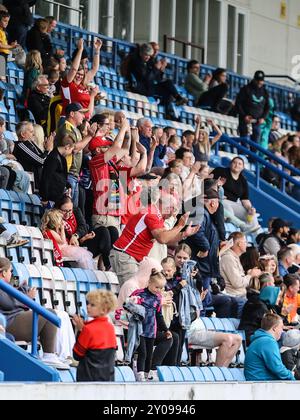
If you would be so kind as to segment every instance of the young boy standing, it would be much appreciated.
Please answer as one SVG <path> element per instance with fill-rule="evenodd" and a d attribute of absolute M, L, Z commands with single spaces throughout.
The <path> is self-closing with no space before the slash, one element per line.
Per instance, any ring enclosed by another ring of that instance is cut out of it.
<path fill-rule="evenodd" d="M 62 198 L 65 192 L 67 185 L 68 170 L 67 167 L 67 157 L 73 154 L 75 146 L 74 140 L 67 134 L 61 141 L 61 146 L 54 148 L 45 161 L 42 173 L 40 186 L 40 190 L 39 190 L 43 206 L 47 207 L 50 201 L 50 207 L 52 207 L 51 203 L 56 202 Z"/>
<path fill-rule="evenodd" d="M 74 359 L 80 362 L 77 371 L 77 382 L 114 382 L 114 372 L 117 343 L 114 327 L 109 321 L 107 315 L 117 308 L 117 301 L 115 295 L 111 292 L 100 290 L 90 292 L 87 296 L 87 310 L 89 318 L 93 318 L 93 321 L 84 323 L 82 319 L 77 316 L 73 317 L 73 322 L 80 332 L 79 336 L 73 350 Z"/>
<path fill-rule="evenodd" d="M 1 65 L 0 68 L 0 78 L 5 81 L 6 81 L 6 65 L 7 59 L 12 49 L 16 48 L 18 45 L 16 41 L 10 44 L 8 44 L 7 36 L 6 33 L 6 29 L 9 23 L 10 18 L 10 14 L 7 12 L 3 10 L 4 11 L 0 11 L 0 56 L 4 57 L 5 61 L 0 60 Z"/>

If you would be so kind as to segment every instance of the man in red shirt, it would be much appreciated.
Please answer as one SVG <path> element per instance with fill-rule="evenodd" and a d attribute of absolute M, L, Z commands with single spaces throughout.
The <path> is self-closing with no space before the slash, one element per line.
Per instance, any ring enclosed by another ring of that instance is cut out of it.
<path fill-rule="evenodd" d="M 173 197 L 169 195 L 165 195 L 159 199 L 158 204 L 151 204 L 130 219 L 121 236 L 115 243 L 110 255 L 111 266 L 113 270 L 117 275 L 121 286 L 137 272 L 139 265 L 149 254 L 156 239 L 160 244 L 173 244 L 182 241 L 198 232 L 200 226 L 193 227 L 189 225 L 186 230 L 182 232 L 186 225 L 189 217 L 189 213 L 185 214 L 179 221 L 177 225 L 170 231 L 165 228 L 164 222 L 174 214 L 177 204 Z"/>
<path fill-rule="evenodd" d="M 124 193 L 122 186 L 119 179 L 119 169 L 117 164 L 128 152 L 128 148 L 124 141 L 126 134 L 130 129 L 128 121 L 124 120 L 114 143 L 102 137 L 95 137 L 90 143 L 89 148 L 93 155 L 90 165 L 90 169 L 93 189 L 94 200 L 92 221 L 94 229 L 100 226 L 113 227 L 120 229 L 120 217 L 121 205 Z"/>

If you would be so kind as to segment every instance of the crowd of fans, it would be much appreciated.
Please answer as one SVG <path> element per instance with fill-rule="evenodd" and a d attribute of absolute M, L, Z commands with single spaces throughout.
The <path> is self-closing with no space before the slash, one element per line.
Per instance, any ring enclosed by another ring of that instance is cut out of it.
<path fill-rule="evenodd" d="M 55 264 L 64 267 L 66 259 L 85 269 L 97 269 L 116 272 L 121 288 L 117 302 L 112 293 L 101 291 L 92 292 L 87 297 L 88 316 L 93 321 L 85 322 L 78 314 L 72 318 L 78 335 L 77 342 L 69 318 L 65 313 L 58 314 L 64 322 L 60 332 L 46 321 L 39 321 L 39 333 L 44 353 L 43 362 L 64 370 L 73 356 L 79 362 L 77 381 L 113 381 L 116 344 L 115 332 L 106 315 L 115 311 L 112 322 L 123 326 L 127 335 L 126 363 L 132 364 L 137 351 L 137 379 L 141 381 L 157 379 L 157 367 L 163 365 L 180 366 L 186 344 L 217 350 L 216 366 L 230 366 L 243 343 L 240 335 L 205 331 L 199 328 L 199 317 L 214 314 L 220 318 L 236 318 L 241 320 L 240 330 L 245 330 L 249 349 L 246 359 L 246 375 L 249 380 L 293 379 L 297 360 L 296 348 L 300 346 L 298 330 L 300 241 L 299 231 L 292 229 L 289 222 L 276 218 L 270 220 L 269 232 L 265 233 L 259 223 L 259 215 L 250 201 L 248 183 L 243 174 L 245 167 L 244 157 L 236 156 L 228 168 L 209 168 L 211 149 L 222 137 L 222 132 L 213 120 L 206 121 L 213 131 L 213 137 L 198 115 L 195 122 L 195 131 L 187 131 L 180 137 L 172 127 L 154 127 L 149 119 L 142 118 L 133 127 L 122 112 L 102 111 L 95 114 L 95 104 L 100 93 L 93 81 L 99 69 L 102 42 L 95 39 L 93 64 L 89 64 L 83 40 L 79 41 L 69 66 L 61 51 L 55 51 L 51 42 L 51 35 L 56 23 L 54 18 L 38 19 L 29 31 L 30 17 L 14 32 L 20 15 L 13 9 L 16 3 L 31 5 L 36 2 L 5 1 L 8 11 L 0 11 L 0 22 L 9 23 L 10 13 L 14 15 L 8 27 L 12 44 L 1 37 L 0 51 L 19 44 L 28 48 L 22 103 L 34 116 L 36 124 L 26 120 L 19 123 L 16 132 L 19 141 L 12 143 L 5 139 L 5 120 L 0 120 L 1 188 L 27 192 L 30 183 L 28 172 L 34 173 L 35 187 L 40 195 L 44 213 L 41 226 L 44 237 L 53 241 Z M 123 70 L 132 75 L 131 82 L 138 93 L 160 97 L 167 110 L 173 101 L 180 105 L 186 103 L 172 82 L 163 76 L 169 63 L 158 58 L 159 45 L 151 44 L 142 46 L 126 60 Z M 262 72 L 258 71 L 250 84 L 241 90 L 236 102 L 240 120 L 240 134 L 245 137 L 251 124 L 253 141 L 259 142 L 270 111 L 270 103 Z M 231 112 L 233 104 L 226 99 L 228 88 L 225 69 L 219 69 L 203 81 L 199 78 L 200 64 L 194 61 L 189 63 L 186 87 L 193 94 L 197 106 L 208 107 L 217 112 Z M 32 313 L 17 303 L 4 292 L 0 292 L 0 313 L 6 318 L 0 322 L 0 332 L 15 340 L 30 340 Z M 274 116 L 267 142 L 295 167 L 298 163 L 299 136 L 289 136 L 284 140 L 280 134 L 278 117 Z M 1 280 L 10 283 L 12 267 L 8 260 L 0 259 Z M 283 342 L 282 361 L 276 341 L 281 340 L 283 328 L 289 331 Z M 233 224 L 237 230 L 227 238 L 225 222 Z M 23 285 L 22 291 L 34 299 L 37 292 Z"/>

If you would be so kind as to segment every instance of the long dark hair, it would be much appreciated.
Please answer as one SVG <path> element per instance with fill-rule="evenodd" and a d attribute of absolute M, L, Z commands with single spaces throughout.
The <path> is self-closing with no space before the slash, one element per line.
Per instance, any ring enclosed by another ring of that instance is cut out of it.
<path fill-rule="evenodd" d="M 245 272 L 246 273 L 254 268 L 259 267 L 259 253 L 256 247 L 248 247 L 246 253 L 245 253 L 240 257 L 241 263 Z"/>
<path fill-rule="evenodd" d="M 59 209 L 60 210 L 62 206 L 66 204 L 73 203 L 72 199 L 71 198 L 67 196 L 64 196 L 58 200 L 55 204 L 55 209 Z"/>

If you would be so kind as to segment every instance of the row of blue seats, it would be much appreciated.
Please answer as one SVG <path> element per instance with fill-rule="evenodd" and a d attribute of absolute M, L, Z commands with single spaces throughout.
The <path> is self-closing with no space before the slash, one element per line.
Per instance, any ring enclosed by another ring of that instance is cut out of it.
<path fill-rule="evenodd" d="M 127 97 L 125 88 L 127 83 L 126 79 L 118 75 L 114 69 L 102 66 L 96 77 L 96 81 L 107 94 L 107 106 L 116 109 L 122 109 L 130 112 L 143 113 L 145 117 L 153 118 L 164 119 L 165 115 L 164 107 L 153 108 L 149 108 L 139 101 L 132 98 Z M 7 121 L 10 129 L 14 128 L 18 121 L 16 110 L 17 105 L 16 100 L 21 93 L 19 88 L 23 85 L 24 75 L 23 70 L 18 68 L 15 63 L 9 63 L 8 68 L 8 77 L 9 83 L 5 85 L 6 103 L 0 101 L 0 115 L 4 117 Z M 292 120 L 290 116 L 281 112 L 279 115 L 282 121 L 282 128 L 288 130 L 297 131 L 297 123 Z M 176 107 L 176 111 L 180 117 L 182 122 L 193 125 L 194 121 L 195 115 L 184 111 L 183 107 Z M 177 86 L 181 94 L 189 98 L 189 105 L 193 107 L 193 98 L 186 91 L 183 87 Z M 202 69 L 202 76 L 204 76 L 210 68 Z M 156 103 L 156 99 L 148 98 L 150 103 Z"/>
<path fill-rule="evenodd" d="M 245 382 L 244 374 L 242 369 L 235 369 L 212 367 L 166 367 L 158 367 L 158 375 L 161 382 L 227 382 Z"/>
<path fill-rule="evenodd" d="M 91 60 L 93 55 L 93 39 L 100 34 L 91 33 L 81 29 L 72 26 L 59 23 L 53 35 L 53 41 L 56 47 L 60 47 L 65 50 L 67 56 L 71 56 L 76 47 L 76 43 L 79 38 L 83 38 L 86 43 L 86 48 Z M 136 45 L 126 42 L 106 37 L 101 35 L 104 45 L 103 47 L 101 63 L 118 71 L 124 56 L 133 51 Z M 299 96 L 295 90 L 291 88 L 287 88 L 273 83 L 266 83 L 271 95 L 275 100 L 278 111 L 288 112 L 292 100 Z M 169 54 L 161 54 L 167 58 L 170 64 L 170 69 L 167 70 L 167 75 L 177 84 L 183 84 L 187 71 L 187 66 L 188 60 Z M 249 78 L 230 72 L 228 72 L 230 86 L 229 97 L 234 99 L 239 90 L 249 81 Z M 202 76 L 209 72 L 211 73 L 215 68 L 211 66 L 202 65 Z"/>
<path fill-rule="evenodd" d="M 195 383 L 199 382 L 203 383 L 226 382 L 244 382 L 246 381 L 243 370 L 239 369 L 233 369 L 212 367 L 210 368 L 188 367 L 166 367 L 158 367 L 158 374 L 160 382 L 169 383 L 174 382 L 179 383 L 186 382 Z M 135 375 L 131 368 L 123 366 L 125 367 L 115 367 L 115 383 L 132 383 L 136 382 Z M 72 368 L 70 369 L 72 370 L 59 372 L 61 382 L 71 383 L 72 382 L 76 382 L 76 369 Z"/>
<path fill-rule="evenodd" d="M 70 315 L 79 314 L 85 318 L 87 317 L 86 295 L 91 291 L 101 289 L 110 290 L 117 294 L 119 290 L 119 285 L 117 277 L 113 272 L 106 273 L 98 271 L 89 270 L 85 270 L 78 268 L 64 268 L 28 265 L 17 263 L 13 263 L 13 274 L 21 285 L 25 282 L 32 288 L 36 288 L 38 293 L 35 301 L 48 309 L 56 309 L 68 312 Z"/>
<path fill-rule="evenodd" d="M 40 199 L 37 195 L 32 195 L 21 193 L 13 192 L 15 191 L 0 190 L 0 216 L 4 218 L 6 222 L 16 224 L 32 226 L 40 226 L 42 209 Z"/>
<path fill-rule="evenodd" d="M 11 262 L 16 263 L 34 264 L 37 266 L 54 266 L 53 245 L 52 241 L 44 239 L 42 234 L 39 228 L 28 226 L 9 224 L 5 224 L 3 225 L 9 235 L 15 235 L 29 241 L 21 247 L 7 247 L 5 239 L 1 244 L 0 251 L 1 257 L 7 257 Z"/>

